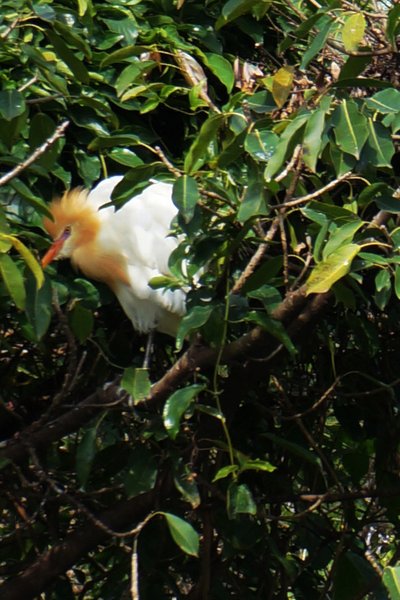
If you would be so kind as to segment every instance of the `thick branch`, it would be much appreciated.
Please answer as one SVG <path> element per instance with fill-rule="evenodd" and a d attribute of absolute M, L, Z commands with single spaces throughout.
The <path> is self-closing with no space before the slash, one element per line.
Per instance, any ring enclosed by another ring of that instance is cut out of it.
<path fill-rule="evenodd" d="M 59 576 L 66 572 L 70 568 L 82 557 L 102 542 L 108 537 L 105 531 L 91 523 L 67 535 L 61 543 L 55 545 L 49 550 L 45 552 L 29 567 L 15 578 L 4 583 L 0 588 L 0 597 L 4 600 L 27 600 L 35 598 L 40 593 Z M 155 490 L 123 502 L 100 514 L 97 518 L 111 529 L 116 530 L 130 528 L 153 510 L 155 501 Z"/>
<path fill-rule="evenodd" d="M 117 402 L 119 387 L 112 385 L 105 390 L 99 390 L 78 404 L 68 412 L 49 423 L 39 425 L 35 423 L 22 432 L 21 436 L 8 440 L 0 450 L 0 459 L 7 459 L 17 462 L 26 456 L 27 448 L 24 439 L 28 439 L 31 446 L 36 448 L 45 446 L 76 430 L 100 411 L 111 404 L 115 405 L 125 400 L 122 396 Z M 213 365 L 217 359 L 218 349 L 212 348 L 195 341 L 182 356 L 152 388 L 150 397 L 143 403 L 146 407 L 157 406 L 194 373 Z M 316 294 L 307 301 L 304 286 L 288 294 L 271 316 L 289 326 L 290 335 L 295 336 L 299 335 L 309 323 L 319 315 L 329 300 L 331 294 Z M 276 348 L 276 340 L 258 326 L 237 340 L 226 345 L 222 353 L 221 362 L 226 364 L 254 357 L 261 351 L 264 356 Z"/>

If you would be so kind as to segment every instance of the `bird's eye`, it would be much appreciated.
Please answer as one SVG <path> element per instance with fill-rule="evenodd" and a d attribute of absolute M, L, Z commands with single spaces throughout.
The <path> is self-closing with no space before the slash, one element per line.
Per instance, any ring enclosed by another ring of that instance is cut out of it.
<path fill-rule="evenodd" d="M 64 235 L 70 235 L 71 233 L 71 225 L 70 227 L 69 225 L 65 227 L 64 231 Z"/>

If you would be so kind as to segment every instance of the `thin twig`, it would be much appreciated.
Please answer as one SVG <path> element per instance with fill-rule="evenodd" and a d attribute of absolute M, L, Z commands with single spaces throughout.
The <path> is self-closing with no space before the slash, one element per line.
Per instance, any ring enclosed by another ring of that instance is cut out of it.
<path fill-rule="evenodd" d="M 283 203 L 274 206 L 274 208 L 284 208 L 296 206 L 305 203 L 322 195 L 326 192 L 331 190 L 337 185 L 346 179 L 351 178 L 353 172 L 349 171 L 347 172 L 316 191 L 296 199 Z"/>
<path fill-rule="evenodd" d="M 15 177 L 37 160 L 40 156 L 46 152 L 50 146 L 54 144 L 57 140 L 63 136 L 66 129 L 69 124 L 69 121 L 65 121 L 57 127 L 52 135 L 40 146 L 26 159 L 9 172 L 0 178 L 0 187 L 6 184 Z"/>
<path fill-rule="evenodd" d="M 300 156 L 302 149 L 302 147 L 299 143 L 295 148 L 292 157 L 289 162 L 288 164 L 282 172 L 274 178 L 274 181 L 279 182 L 283 180 L 289 173 L 297 162 Z"/>
<path fill-rule="evenodd" d="M 231 291 L 232 294 L 239 294 L 247 280 L 254 272 L 263 258 L 279 227 L 280 216 L 276 216 L 273 220 L 269 229 L 263 240 L 260 244 L 257 250 L 252 257 L 244 270 L 234 285 Z"/>
<path fill-rule="evenodd" d="M 154 150 L 157 155 L 158 155 L 160 159 L 165 165 L 170 172 L 176 177 L 181 177 L 182 173 L 172 164 L 166 156 L 165 154 L 159 146 L 155 146 Z"/>

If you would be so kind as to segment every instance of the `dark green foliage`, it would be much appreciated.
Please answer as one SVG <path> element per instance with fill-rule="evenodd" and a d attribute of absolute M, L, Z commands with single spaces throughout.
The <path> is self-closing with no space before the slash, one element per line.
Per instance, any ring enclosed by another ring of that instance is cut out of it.
<path fill-rule="evenodd" d="M 399 97 L 395 56 L 400 19 L 399 4 L 379 2 L 228 0 L 5 1 L 0 0 L 0 314 L 0 425 L 1 445 L 0 598 L 74 598 L 118 600 L 140 592 L 140 598 L 344 600 L 398 598 L 399 480 L 400 231 L 399 226 Z M 172 228 L 182 241 L 170 258 L 171 275 L 152 279 L 153 288 L 187 289 L 187 310 L 175 340 L 158 335 L 150 371 L 141 369 L 145 340 L 134 332 L 110 291 L 76 274 L 68 262 L 49 266 L 44 278 L 38 260 L 49 244 L 41 224 L 51 198 L 70 186 L 91 184 L 114 173 L 125 176 L 112 199 L 118 207 L 153 178 L 174 181 L 173 200 L 180 212 Z"/>

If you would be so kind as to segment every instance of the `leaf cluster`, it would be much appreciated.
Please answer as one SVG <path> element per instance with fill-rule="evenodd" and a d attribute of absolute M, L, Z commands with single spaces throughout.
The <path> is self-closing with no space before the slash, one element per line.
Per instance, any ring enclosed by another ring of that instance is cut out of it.
<path fill-rule="evenodd" d="M 392 599 L 399 593 L 398 387 L 400 268 L 399 191 L 399 93 L 394 69 L 400 23 L 399 4 L 381 2 L 221 0 L 0 1 L 0 269 L 1 477 L 0 597 L 118 598 L 224 598 Z M 91 187 L 97 180 L 116 174 L 125 175 L 112 200 L 117 208 L 154 178 L 173 182 L 173 199 L 179 214 L 171 229 L 180 242 L 170 259 L 170 274 L 150 281 L 153 287 L 186 290 L 188 307 L 175 340 L 161 336 L 156 342 L 150 371 L 141 367 L 145 339 L 134 332 L 109 290 L 74 273 L 69 264 L 59 264 L 42 273 L 38 259 L 49 243 L 41 223 L 51 198 L 74 184 Z"/>

